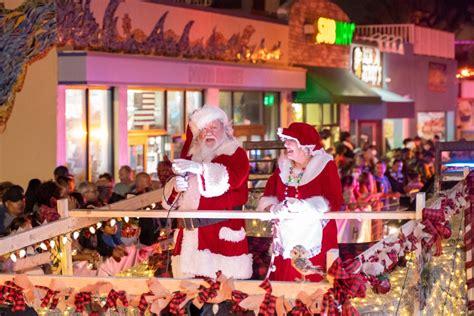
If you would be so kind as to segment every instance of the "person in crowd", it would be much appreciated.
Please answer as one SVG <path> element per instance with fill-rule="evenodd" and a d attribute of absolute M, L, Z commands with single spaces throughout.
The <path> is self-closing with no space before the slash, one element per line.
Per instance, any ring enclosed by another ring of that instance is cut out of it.
<path fill-rule="evenodd" d="M 12 186 L 15 185 L 11 182 L 7 181 L 3 182 L 0 182 L 0 206 L 4 205 L 3 204 L 2 199 L 3 194 Z"/>
<path fill-rule="evenodd" d="M 58 177 L 62 176 L 65 177 L 70 177 L 69 169 L 65 166 L 59 166 L 55 168 L 53 173 L 54 179 L 54 181 L 57 181 Z"/>
<path fill-rule="evenodd" d="M 434 177 L 435 173 L 434 155 L 432 152 L 428 151 L 423 151 L 421 155 L 421 158 L 417 165 L 417 171 L 421 178 L 421 182 L 425 183 L 429 181 Z"/>
<path fill-rule="evenodd" d="M 98 179 L 96 182 L 98 193 L 98 197 L 99 203 L 103 205 L 108 204 L 114 192 L 113 191 L 113 180 L 112 176 L 108 173 L 104 173 L 100 175 L 99 175 Z"/>
<path fill-rule="evenodd" d="M 34 208 L 37 202 L 37 191 L 40 185 L 41 185 L 41 181 L 38 179 L 31 179 L 28 184 L 25 194 L 25 214 L 29 214 L 34 212 Z"/>
<path fill-rule="evenodd" d="M 413 151 L 416 153 L 418 153 L 422 151 L 423 149 L 422 138 L 418 136 L 415 136 L 413 140 Z"/>
<path fill-rule="evenodd" d="M 349 162 L 353 160 L 354 158 L 354 152 L 355 146 L 352 144 L 351 139 L 351 134 L 348 132 L 341 132 L 340 135 L 340 140 L 337 146 L 336 147 L 336 153 L 338 150 L 338 148 L 343 147 L 346 149 L 344 150 L 340 149 L 339 148 L 339 152 L 343 151 L 346 158 Z"/>
<path fill-rule="evenodd" d="M 0 234 L 4 234 L 9 226 L 15 218 L 23 215 L 25 206 L 24 200 L 24 196 L 22 187 L 17 185 L 13 185 L 4 192 L 2 199 L 3 204 L 0 208 Z"/>
<path fill-rule="evenodd" d="M 119 170 L 119 182 L 115 184 L 113 191 L 114 192 L 119 195 L 124 196 L 132 190 L 132 185 L 133 187 L 134 182 L 132 179 L 132 170 L 130 166 L 124 165 Z"/>
<path fill-rule="evenodd" d="M 172 168 L 172 164 L 168 157 L 165 155 L 163 160 L 158 163 L 157 168 L 157 173 L 160 184 L 160 187 L 164 187 L 166 183 L 174 174 Z"/>
<path fill-rule="evenodd" d="M 151 186 L 152 182 L 151 178 L 149 174 L 144 172 L 141 172 L 136 175 L 135 179 L 135 183 L 131 192 L 131 194 L 136 195 L 148 192 L 152 190 Z"/>
<path fill-rule="evenodd" d="M 375 180 L 373 176 L 370 172 L 365 171 L 360 173 L 357 183 L 356 188 L 358 189 L 354 190 L 355 197 L 359 207 L 363 209 L 370 210 L 378 207 L 377 202 L 378 204 L 379 195 L 376 189 L 376 184 Z"/>
<path fill-rule="evenodd" d="M 176 159 L 173 163 L 173 169 L 177 176 L 167 183 L 164 190 L 165 198 L 163 205 L 166 209 L 199 210 L 228 210 L 239 209 L 247 202 L 248 196 L 247 184 L 249 172 L 249 161 L 246 153 L 237 140 L 233 137 L 230 123 L 225 112 L 217 106 L 205 105 L 191 115 L 186 141 L 181 154 L 182 159 Z M 184 221 L 184 225 L 187 229 L 178 229 L 176 237 L 176 244 L 172 260 L 172 270 L 174 277 L 194 277 L 198 276 L 215 277 L 215 272 L 221 270 L 224 275 L 237 279 L 249 279 L 252 275 L 252 256 L 248 251 L 248 244 L 245 229 L 245 221 L 240 219 L 219 220 L 209 219 L 193 219 Z"/>
<path fill-rule="evenodd" d="M 97 188 L 97 186 L 95 183 L 86 181 L 81 183 L 78 188 L 79 192 L 82 196 L 83 202 L 83 207 L 86 208 L 94 208 L 103 206 L 99 200 L 99 196 Z"/>
<path fill-rule="evenodd" d="M 407 194 L 413 199 L 418 192 L 422 189 L 424 185 L 422 181 L 421 180 L 421 175 L 415 172 L 409 172 L 407 176 L 407 183 L 405 187 L 405 193 Z"/>
<path fill-rule="evenodd" d="M 375 167 L 375 171 L 374 176 L 376 182 L 377 188 L 377 192 L 379 193 L 379 197 L 381 201 L 385 207 L 389 207 L 389 198 L 396 198 L 396 199 L 400 198 L 400 192 L 393 192 L 390 182 L 388 178 L 385 174 L 386 174 L 386 163 L 383 161 L 378 161 Z"/>
<path fill-rule="evenodd" d="M 402 194 L 405 193 L 404 189 L 405 183 L 405 179 L 403 173 L 402 174 L 403 168 L 403 161 L 400 159 L 394 159 L 391 167 L 390 171 L 386 173 L 386 175 L 390 183 L 393 192 L 398 192 Z"/>
<path fill-rule="evenodd" d="M 29 217 L 22 215 L 13 219 L 13 220 L 7 228 L 5 232 L 5 235 L 9 235 L 21 232 L 33 228 L 32 223 Z"/>
<path fill-rule="evenodd" d="M 40 224 L 52 222 L 57 220 L 61 217 L 57 210 L 57 200 L 61 198 L 61 189 L 56 182 L 48 181 L 41 184 L 38 189 L 37 193 L 39 209 L 37 216 Z"/>
<path fill-rule="evenodd" d="M 338 248 L 337 233 L 337 228 L 334 220 L 321 220 L 322 213 L 333 211 L 339 211 L 343 203 L 342 189 L 336 165 L 333 160 L 332 156 L 327 154 L 322 148 L 319 134 L 315 128 L 305 123 L 292 123 L 289 127 L 278 130 L 278 135 L 283 142 L 287 153 L 279 159 L 278 168 L 269 179 L 263 196 L 256 209 L 270 211 L 278 215 L 288 212 L 293 212 L 301 214 L 295 219 L 287 220 L 281 219 L 276 227 L 282 242 L 273 246 L 279 249 L 279 255 L 275 257 L 276 270 L 269 277 L 274 280 L 291 281 L 301 277 L 300 273 L 292 262 L 292 252 L 297 248 L 303 247 L 308 254 L 308 258 L 316 273 L 306 276 L 306 280 L 319 281 L 323 279 L 322 271 L 326 271 L 326 254 L 329 249 Z"/>

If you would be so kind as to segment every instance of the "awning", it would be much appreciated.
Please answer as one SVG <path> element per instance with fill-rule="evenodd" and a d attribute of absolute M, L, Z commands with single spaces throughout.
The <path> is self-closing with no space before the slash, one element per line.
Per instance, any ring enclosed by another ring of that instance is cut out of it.
<path fill-rule="evenodd" d="M 294 99 L 294 103 L 335 103 L 358 104 L 380 104 L 382 101 L 380 96 L 376 92 L 372 91 L 370 87 L 360 80 L 348 70 L 343 68 L 315 67 L 310 67 L 307 72 L 306 79 L 306 90 L 297 92 Z"/>
<path fill-rule="evenodd" d="M 415 118 L 415 110 L 414 101 L 408 98 L 404 97 L 386 89 L 374 87 L 370 88 L 380 96 L 383 102 L 382 102 L 381 106 L 365 105 L 360 105 L 350 108 L 350 118 L 354 120 L 365 120 L 382 119 Z"/>

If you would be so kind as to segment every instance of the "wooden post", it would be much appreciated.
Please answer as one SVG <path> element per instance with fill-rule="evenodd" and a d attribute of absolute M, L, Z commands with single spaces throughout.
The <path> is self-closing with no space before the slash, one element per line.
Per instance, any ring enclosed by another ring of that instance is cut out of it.
<path fill-rule="evenodd" d="M 466 179 L 468 176 L 470 172 L 470 167 L 466 166 L 464 166 L 463 171 L 463 179 Z"/>
<path fill-rule="evenodd" d="M 416 218 L 417 220 L 421 220 L 422 218 L 422 211 L 425 207 L 426 199 L 426 193 L 424 192 L 420 192 L 416 194 Z"/>
<path fill-rule="evenodd" d="M 414 304 L 414 308 L 413 315 L 417 316 L 422 314 L 421 298 L 420 297 L 421 293 L 420 288 L 421 290 L 421 273 L 423 269 L 423 258 L 415 258 L 415 277 L 418 283 L 417 285 L 418 289 L 416 298 Z M 426 192 L 420 192 L 416 194 L 416 220 L 422 220 L 422 212 L 425 207 L 426 203 Z"/>
<path fill-rule="evenodd" d="M 63 275 L 73 275 L 72 254 L 72 248 L 71 250 L 72 242 L 71 235 L 72 234 L 68 233 L 64 235 L 67 239 L 60 237 L 58 241 L 60 245 L 58 246 L 61 250 L 61 270 Z M 57 202 L 57 206 L 58 212 L 61 216 L 61 218 L 65 218 L 69 217 L 68 199 L 62 199 Z M 66 243 L 63 242 L 66 241 Z"/>

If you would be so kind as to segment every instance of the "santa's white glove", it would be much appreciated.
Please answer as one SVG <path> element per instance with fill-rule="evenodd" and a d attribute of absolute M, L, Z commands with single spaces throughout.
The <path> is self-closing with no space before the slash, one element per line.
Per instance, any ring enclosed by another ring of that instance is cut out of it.
<path fill-rule="evenodd" d="M 270 207 L 270 212 L 276 215 L 282 214 L 288 211 L 287 207 L 285 206 L 283 202 L 281 203 L 275 204 Z"/>
<path fill-rule="evenodd" d="M 201 175 L 203 172 L 203 165 L 200 163 L 191 160 L 183 159 L 177 159 L 173 161 L 172 167 L 175 173 L 179 174 L 192 173 L 197 175 Z"/>
<path fill-rule="evenodd" d="M 182 176 L 178 176 L 177 175 L 176 180 L 174 187 L 176 192 L 182 192 L 187 191 L 187 190 L 189 186 L 188 182 L 186 178 Z"/>
<path fill-rule="evenodd" d="M 286 205 L 288 209 L 288 211 L 292 213 L 296 213 L 303 212 L 306 206 L 304 202 L 302 200 L 294 198 L 287 198 L 286 201 Z"/>

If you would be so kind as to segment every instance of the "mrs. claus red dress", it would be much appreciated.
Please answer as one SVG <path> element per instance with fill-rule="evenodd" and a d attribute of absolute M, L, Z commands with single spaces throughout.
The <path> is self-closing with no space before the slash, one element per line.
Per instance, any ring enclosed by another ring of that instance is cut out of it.
<path fill-rule="evenodd" d="M 342 189 L 336 166 L 330 155 L 322 150 L 313 156 L 305 169 L 298 187 L 298 197 L 314 207 L 315 217 L 317 212 L 336 211 L 340 209 L 343 202 Z M 265 190 L 264 195 L 260 201 L 258 208 L 262 210 L 271 205 L 275 205 L 285 200 L 285 191 L 287 191 L 287 196 L 291 198 L 296 196 L 295 182 L 289 184 L 287 189 L 288 178 L 291 166 L 291 161 L 285 157 L 279 159 L 279 165 L 275 172 L 268 180 Z M 320 252 L 309 259 L 315 266 L 321 266 L 326 272 L 326 255 L 327 251 L 334 248 L 338 249 L 337 234 L 337 227 L 334 220 L 322 220 L 322 238 Z M 271 280 L 286 281 L 294 281 L 302 276 L 295 270 L 291 264 L 291 259 L 284 259 L 282 255 L 278 255 L 275 259 L 276 270 L 270 276 Z M 319 281 L 323 279 L 320 275 L 314 274 L 306 277 L 307 280 L 314 281 Z M 321 209 L 321 203 L 314 203 L 317 199 L 321 200 L 322 196 L 326 203 L 323 211 Z"/>

